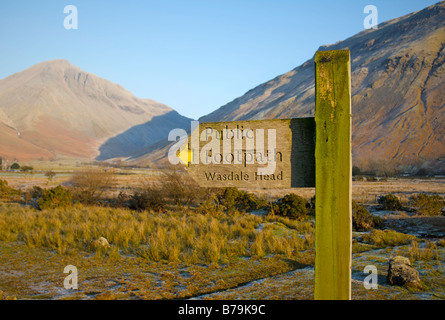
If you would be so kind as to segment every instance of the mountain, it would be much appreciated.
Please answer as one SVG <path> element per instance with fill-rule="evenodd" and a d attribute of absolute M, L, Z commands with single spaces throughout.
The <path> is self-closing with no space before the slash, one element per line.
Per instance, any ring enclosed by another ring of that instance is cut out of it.
<path fill-rule="evenodd" d="M 363 169 L 390 164 L 401 167 L 408 171 L 417 170 L 422 167 L 445 173 L 445 0 L 420 11 L 380 24 L 377 29 L 365 30 L 345 40 L 332 45 L 321 46 L 319 50 L 332 50 L 347 49 L 351 50 L 352 86 L 352 150 L 354 163 Z M 201 118 L 200 122 L 285 118 L 313 116 L 315 110 L 314 59 L 312 58 L 302 65 L 259 86 L 213 112 Z"/>
<path fill-rule="evenodd" d="M 36 159 L 53 159 L 60 156 L 91 159 L 96 158 L 101 160 L 118 157 L 124 157 L 140 149 L 153 144 L 166 137 L 171 129 L 190 126 L 190 119 L 180 115 L 170 107 L 152 100 L 138 98 L 119 85 L 82 70 L 65 60 L 54 60 L 40 63 L 22 71 L 0 80 L 0 156 L 6 159 L 25 161 Z"/>

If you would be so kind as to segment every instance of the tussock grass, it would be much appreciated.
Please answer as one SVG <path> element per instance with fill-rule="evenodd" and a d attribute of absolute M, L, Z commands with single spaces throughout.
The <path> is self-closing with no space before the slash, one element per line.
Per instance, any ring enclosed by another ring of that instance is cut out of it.
<path fill-rule="evenodd" d="M 412 263 L 419 261 L 425 261 L 425 262 L 434 260 L 439 261 L 440 259 L 440 253 L 436 242 L 426 240 L 423 247 L 419 247 L 419 241 L 411 241 L 411 242 L 408 248 L 404 248 L 397 251 L 397 254 L 408 257 Z"/>
<path fill-rule="evenodd" d="M 371 233 L 363 235 L 363 241 L 371 244 L 377 247 L 383 248 L 386 247 L 391 247 L 403 245 L 410 243 L 413 240 L 418 240 L 414 235 L 405 234 L 401 233 L 391 230 L 380 230 L 374 229 Z"/>
<path fill-rule="evenodd" d="M 63 254 L 71 250 L 78 249 L 102 255 L 117 256 L 121 253 L 132 253 L 151 261 L 164 261 L 172 263 L 182 262 L 186 264 L 228 262 L 232 259 L 244 256 L 252 256 L 263 257 L 269 254 L 280 254 L 290 257 L 298 250 L 304 250 L 313 246 L 313 228 L 307 223 L 298 224 L 288 219 L 280 218 L 279 220 L 293 227 L 292 232 L 287 231 L 278 235 L 271 229 L 257 230 L 258 226 L 265 221 L 264 217 L 239 213 L 219 216 L 199 214 L 189 210 L 156 214 L 145 211 L 132 211 L 128 209 L 105 208 L 78 204 L 68 209 L 57 208 L 39 211 L 14 204 L 0 204 L 0 240 L 9 241 L 23 241 L 29 248 L 44 247 L 49 248 Z M 98 248 L 91 244 L 100 237 L 106 237 L 112 248 Z M 275 221 L 268 216 L 267 221 Z M 283 229 L 288 230 L 283 224 Z"/>

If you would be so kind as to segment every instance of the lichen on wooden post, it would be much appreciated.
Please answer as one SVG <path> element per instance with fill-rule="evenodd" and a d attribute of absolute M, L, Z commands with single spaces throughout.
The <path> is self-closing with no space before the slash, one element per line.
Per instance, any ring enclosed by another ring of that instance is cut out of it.
<path fill-rule="evenodd" d="M 337 50 L 333 51 L 318 51 L 315 56 L 316 107 L 315 111 L 316 133 L 315 161 L 316 165 L 316 201 L 315 262 L 315 300 L 346 300 L 351 298 L 351 277 L 352 231 L 351 184 L 352 179 L 351 160 L 351 135 L 350 54 L 349 50 Z"/>

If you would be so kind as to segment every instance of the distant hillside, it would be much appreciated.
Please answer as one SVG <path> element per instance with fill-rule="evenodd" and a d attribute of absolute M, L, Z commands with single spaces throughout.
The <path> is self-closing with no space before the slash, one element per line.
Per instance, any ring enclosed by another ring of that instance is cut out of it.
<path fill-rule="evenodd" d="M 377 30 L 366 30 L 333 45 L 323 46 L 318 50 L 350 49 L 351 53 L 352 67 L 353 158 L 355 164 L 363 168 L 378 167 L 389 164 L 413 172 L 422 167 L 445 173 L 445 2 L 443 1 L 423 10 L 380 24 Z M 289 72 L 259 86 L 208 115 L 201 118 L 202 122 L 301 117 L 313 115 L 315 110 L 314 63 L 313 58 Z"/>
<path fill-rule="evenodd" d="M 93 159 L 106 159 L 118 157 L 125 157 L 138 150 L 153 144 L 166 137 L 171 129 L 190 126 L 190 119 L 180 115 L 170 107 L 152 100 L 138 98 L 122 87 L 84 71 L 64 60 L 55 60 L 37 64 L 28 69 L 0 80 L 0 156 L 6 159 L 16 159 L 23 161 L 37 159 L 53 159 L 59 156 Z"/>

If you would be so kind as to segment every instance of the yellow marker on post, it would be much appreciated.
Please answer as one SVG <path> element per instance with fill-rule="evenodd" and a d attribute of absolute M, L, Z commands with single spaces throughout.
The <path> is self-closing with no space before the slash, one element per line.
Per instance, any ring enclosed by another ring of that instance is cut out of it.
<path fill-rule="evenodd" d="M 318 51 L 315 56 L 316 80 L 316 108 L 315 112 L 316 132 L 315 160 L 316 166 L 316 192 L 315 271 L 315 300 L 346 300 L 351 299 L 351 268 L 352 246 L 352 221 L 351 186 L 352 182 L 351 159 L 351 112 L 350 77 L 351 71 L 349 50 L 336 50 L 334 51 Z"/>
<path fill-rule="evenodd" d="M 189 164 L 192 160 L 192 150 L 188 148 L 188 144 L 186 141 L 185 145 L 182 150 L 179 151 L 179 156 L 178 154 L 179 159 L 183 162 L 184 165 L 189 166 Z"/>

